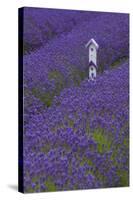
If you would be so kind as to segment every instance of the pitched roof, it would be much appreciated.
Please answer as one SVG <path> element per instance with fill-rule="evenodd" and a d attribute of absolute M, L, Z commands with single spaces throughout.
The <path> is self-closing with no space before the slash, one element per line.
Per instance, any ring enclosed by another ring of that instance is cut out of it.
<path fill-rule="evenodd" d="M 92 38 L 92 40 L 91 38 L 85 46 L 87 48 L 89 46 L 91 46 L 89 45 L 93 43 L 98 51 L 99 46 L 96 41 Z"/>
<path fill-rule="evenodd" d="M 97 64 L 96 66 L 95 63 L 94 64 L 92 60 L 91 63 L 90 61 L 88 65 L 89 67 L 93 65 L 94 67 L 98 68 Z"/>

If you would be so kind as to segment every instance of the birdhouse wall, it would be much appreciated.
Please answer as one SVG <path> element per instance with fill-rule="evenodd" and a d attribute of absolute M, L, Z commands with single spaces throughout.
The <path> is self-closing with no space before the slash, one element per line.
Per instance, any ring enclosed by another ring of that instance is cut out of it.
<path fill-rule="evenodd" d="M 95 45 L 92 43 L 89 47 L 89 63 L 92 61 L 96 66 L 97 64 L 97 51 Z"/>
<path fill-rule="evenodd" d="M 89 67 L 89 79 L 92 79 L 96 78 L 96 69 L 93 65 Z"/>

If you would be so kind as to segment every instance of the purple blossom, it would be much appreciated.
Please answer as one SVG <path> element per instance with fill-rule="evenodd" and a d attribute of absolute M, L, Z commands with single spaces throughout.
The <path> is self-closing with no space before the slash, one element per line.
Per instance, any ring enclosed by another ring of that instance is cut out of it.
<path fill-rule="evenodd" d="M 129 182 L 129 83 L 128 42 L 128 14 L 72 11 L 46 9 L 24 8 L 24 42 L 28 49 L 23 57 L 24 67 L 24 119 L 23 148 L 24 176 L 24 192 L 37 192 L 96 188 L 111 187 L 128 186 Z M 99 69 L 98 75 L 95 82 L 92 81 L 88 82 L 88 69 L 86 69 L 88 62 L 88 55 L 84 45 L 91 37 L 95 38 L 99 45 L 98 65 Z"/>

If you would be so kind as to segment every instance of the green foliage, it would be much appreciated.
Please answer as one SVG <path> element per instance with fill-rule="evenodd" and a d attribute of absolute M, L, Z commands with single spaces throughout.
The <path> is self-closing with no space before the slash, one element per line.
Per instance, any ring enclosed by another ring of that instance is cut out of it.
<path fill-rule="evenodd" d="M 125 56 L 118 58 L 111 64 L 111 69 L 115 68 L 123 62 L 127 60 L 129 58 Z"/>
<path fill-rule="evenodd" d="M 55 84 L 55 88 L 51 91 L 49 91 L 45 92 L 45 93 L 40 90 L 42 89 L 37 87 L 32 89 L 32 93 L 36 98 L 40 99 L 40 100 L 46 107 L 50 107 L 52 103 L 53 99 L 55 95 L 59 95 L 61 91 L 65 86 L 66 88 L 67 83 L 65 81 L 64 77 L 62 73 L 55 69 L 50 72 L 49 72 L 48 76 L 49 80 L 54 80 Z M 80 82 L 85 78 L 86 74 L 85 72 L 75 68 L 71 71 L 71 74 L 69 78 L 73 80 L 75 85 L 75 86 L 79 86 Z"/>
<path fill-rule="evenodd" d="M 98 69 L 98 73 L 103 73 L 104 71 L 104 63 L 103 63 L 101 64 L 100 64 Z"/>
<path fill-rule="evenodd" d="M 64 76 L 61 74 L 63 73 L 61 73 L 57 70 L 56 69 L 50 72 L 49 73 L 48 77 L 50 81 L 51 80 L 53 79 L 55 82 L 55 89 L 54 93 L 58 94 L 59 95 L 61 90 L 64 88 Z"/>
<path fill-rule="evenodd" d="M 54 79 L 55 83 L 55 89 L 53 89 L 53 91 L 42 92 L 41 89 L 42 88 L 33 88 L 32 90 L 32 94 L 36 97 L 40 99 L 40 101 L 44 103 L 44 105 L 47 105 L 45 106 L 50 107 L 52 103 L 53 99 L 55 95 L 59 95 L 61 90 L 63 89 L 64 85 L 64 78 L 62 74 L 56 70 L 52 71 L 51 71 L 48 76 L 49 80 L 50 80 Z"/>
<path fill-rule="evenodd" d="M 53 95 L 49 92 L 45 93 L 44 93 L 40 96 L 40 100 L 48 107 L 50 107 L 52 103 L 53 97 Z"/>
<path fill-rule="evenodd" d="M 39 177 L 38 176 L 34 176 L 33 178 L 32 176 L 32 182 L 34 182 L 34 183 L 38 181 Z"/>
<path fill-rule="evenodd" d="M 45 182 L 45 186 L 47 187 L 47 191 L 56 191 L 56 186 L 54 182 L 53 182 L 51 178 L 48 178 Z"/>
<path fill-rule="evenodd" d="M 95 130 L 93 134 L 93 139 L 97 142 L 98 146 L 98 152 L 101 153 L 105 153 L 105 152 L 110 150 L 111 146 L 111 140 L 107 137 L 108 136 L 104 134 L 106 134 L 103 129 L 99 128 L 95 129 Z"/>
<path fill-rule="evenodd" d="M 48 78 L 51 79 L 62 79 L 62 75 L 59 71 L 55 69 L 56 70 L 54 70 L 50 72 L 49 73 Z"/>
<path fill-rule="evenodd" d="M 93 166 L 93 162 L 89 159 L 85 157 L 83 157 L 82 161 L 80 163 L 81 167 L 82 166 L 87 163 L 89 166 Z"/>
<path fill-rule="evenodd" d="M 129 184 L 129 175 L 127 171 L 125 171 L 119 170 L 117 173 L 117 174 L 120 178 L 120 186 L 128 186 Z"/>
<path fill-rule="evenodd" d="M 33 44 L 29 43 L 25 41 L 23 43 L 23 54 L 26 55 L 24 54 L 29 54 L 30 52 L 35 50 L 39 48 L 42 44 L 41 43 Z"/>
<path fill-rule="evenodd" d="M 32 183 L 34 183 L 35 184 L 33 188 L 32 187 L 28 187 L 26 191 L 26 192 L 31 193 L 35 192 L 40 191 L 40 185 L 39 181 L 40 177 L 39 176 L 35 176 L 33 177 L 32 178 Z"/>
<path fill-rule="evenodd" d="M 46 145 L 41 148 L 41 152 L 48 153 L 49 152 L 51 148 L 50 144 L 44 144 Z"/>
<path fill-rule="evenodd" d="M 86 76 L 86 72 L 84 71 L 82 71 L 74 66 L 73 67 L 71 70 L 71 72 L 70 76 L 74 82 L 75 86 L 79 86 L 81 82 Z"/>
<path fill-rule="evenodd" d="M 126 148 L 130 147 L 129 146 L 129 138 L 125 138 L 123 142 Z"/>
<path fill-rule="evenodd" d="M 53 98 L 53 93 L 51 92 L 52 93 L 48 92 L 42 93 L 40 89 L 36 88 L 33 88 L 32 90 L 32 94 L 36 97 L 40 99 L 40 101 L 44 103 L 44 105 L 48 106 L 47 107 L 51 106 Z"/>
<path fill-rule="evenodd" d="M 90 126 L 88 121 L 86 121 L 86 133 L 89 134 L 90 134 Z"/>
<path fill-rule="evenodd" d="M 69 119 L 68 121 L 69 127 L 73 128 L 74 124 L 74 120 Z"/>
<path fill-rule="evenodd" d="M 34 193 L 35 191 L 32 187 L 28 187 L 30 188 L 27 188 L 25 192 L 28 193 Z"/>

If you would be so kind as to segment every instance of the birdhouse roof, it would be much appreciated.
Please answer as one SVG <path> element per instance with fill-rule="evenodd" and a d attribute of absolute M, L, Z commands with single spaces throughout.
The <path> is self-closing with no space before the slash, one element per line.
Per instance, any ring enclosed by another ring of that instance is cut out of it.
<path fill-rule="evenodd" d="M 91 61 L 88 66 L 89 66 L 89 67 L 93 65 L 96 69 L 97 68 L 99 67 L 92 62 L 94 61 Z"/>
<path fill-rule="evenodd" d="M 94 45 L 98 51 L 99 46 L 96 41 L 92 38 L 92 40 L 91 38 L 85 46 L 86 48 L 90 46 L 91 44 L 95 44 Z"/>

